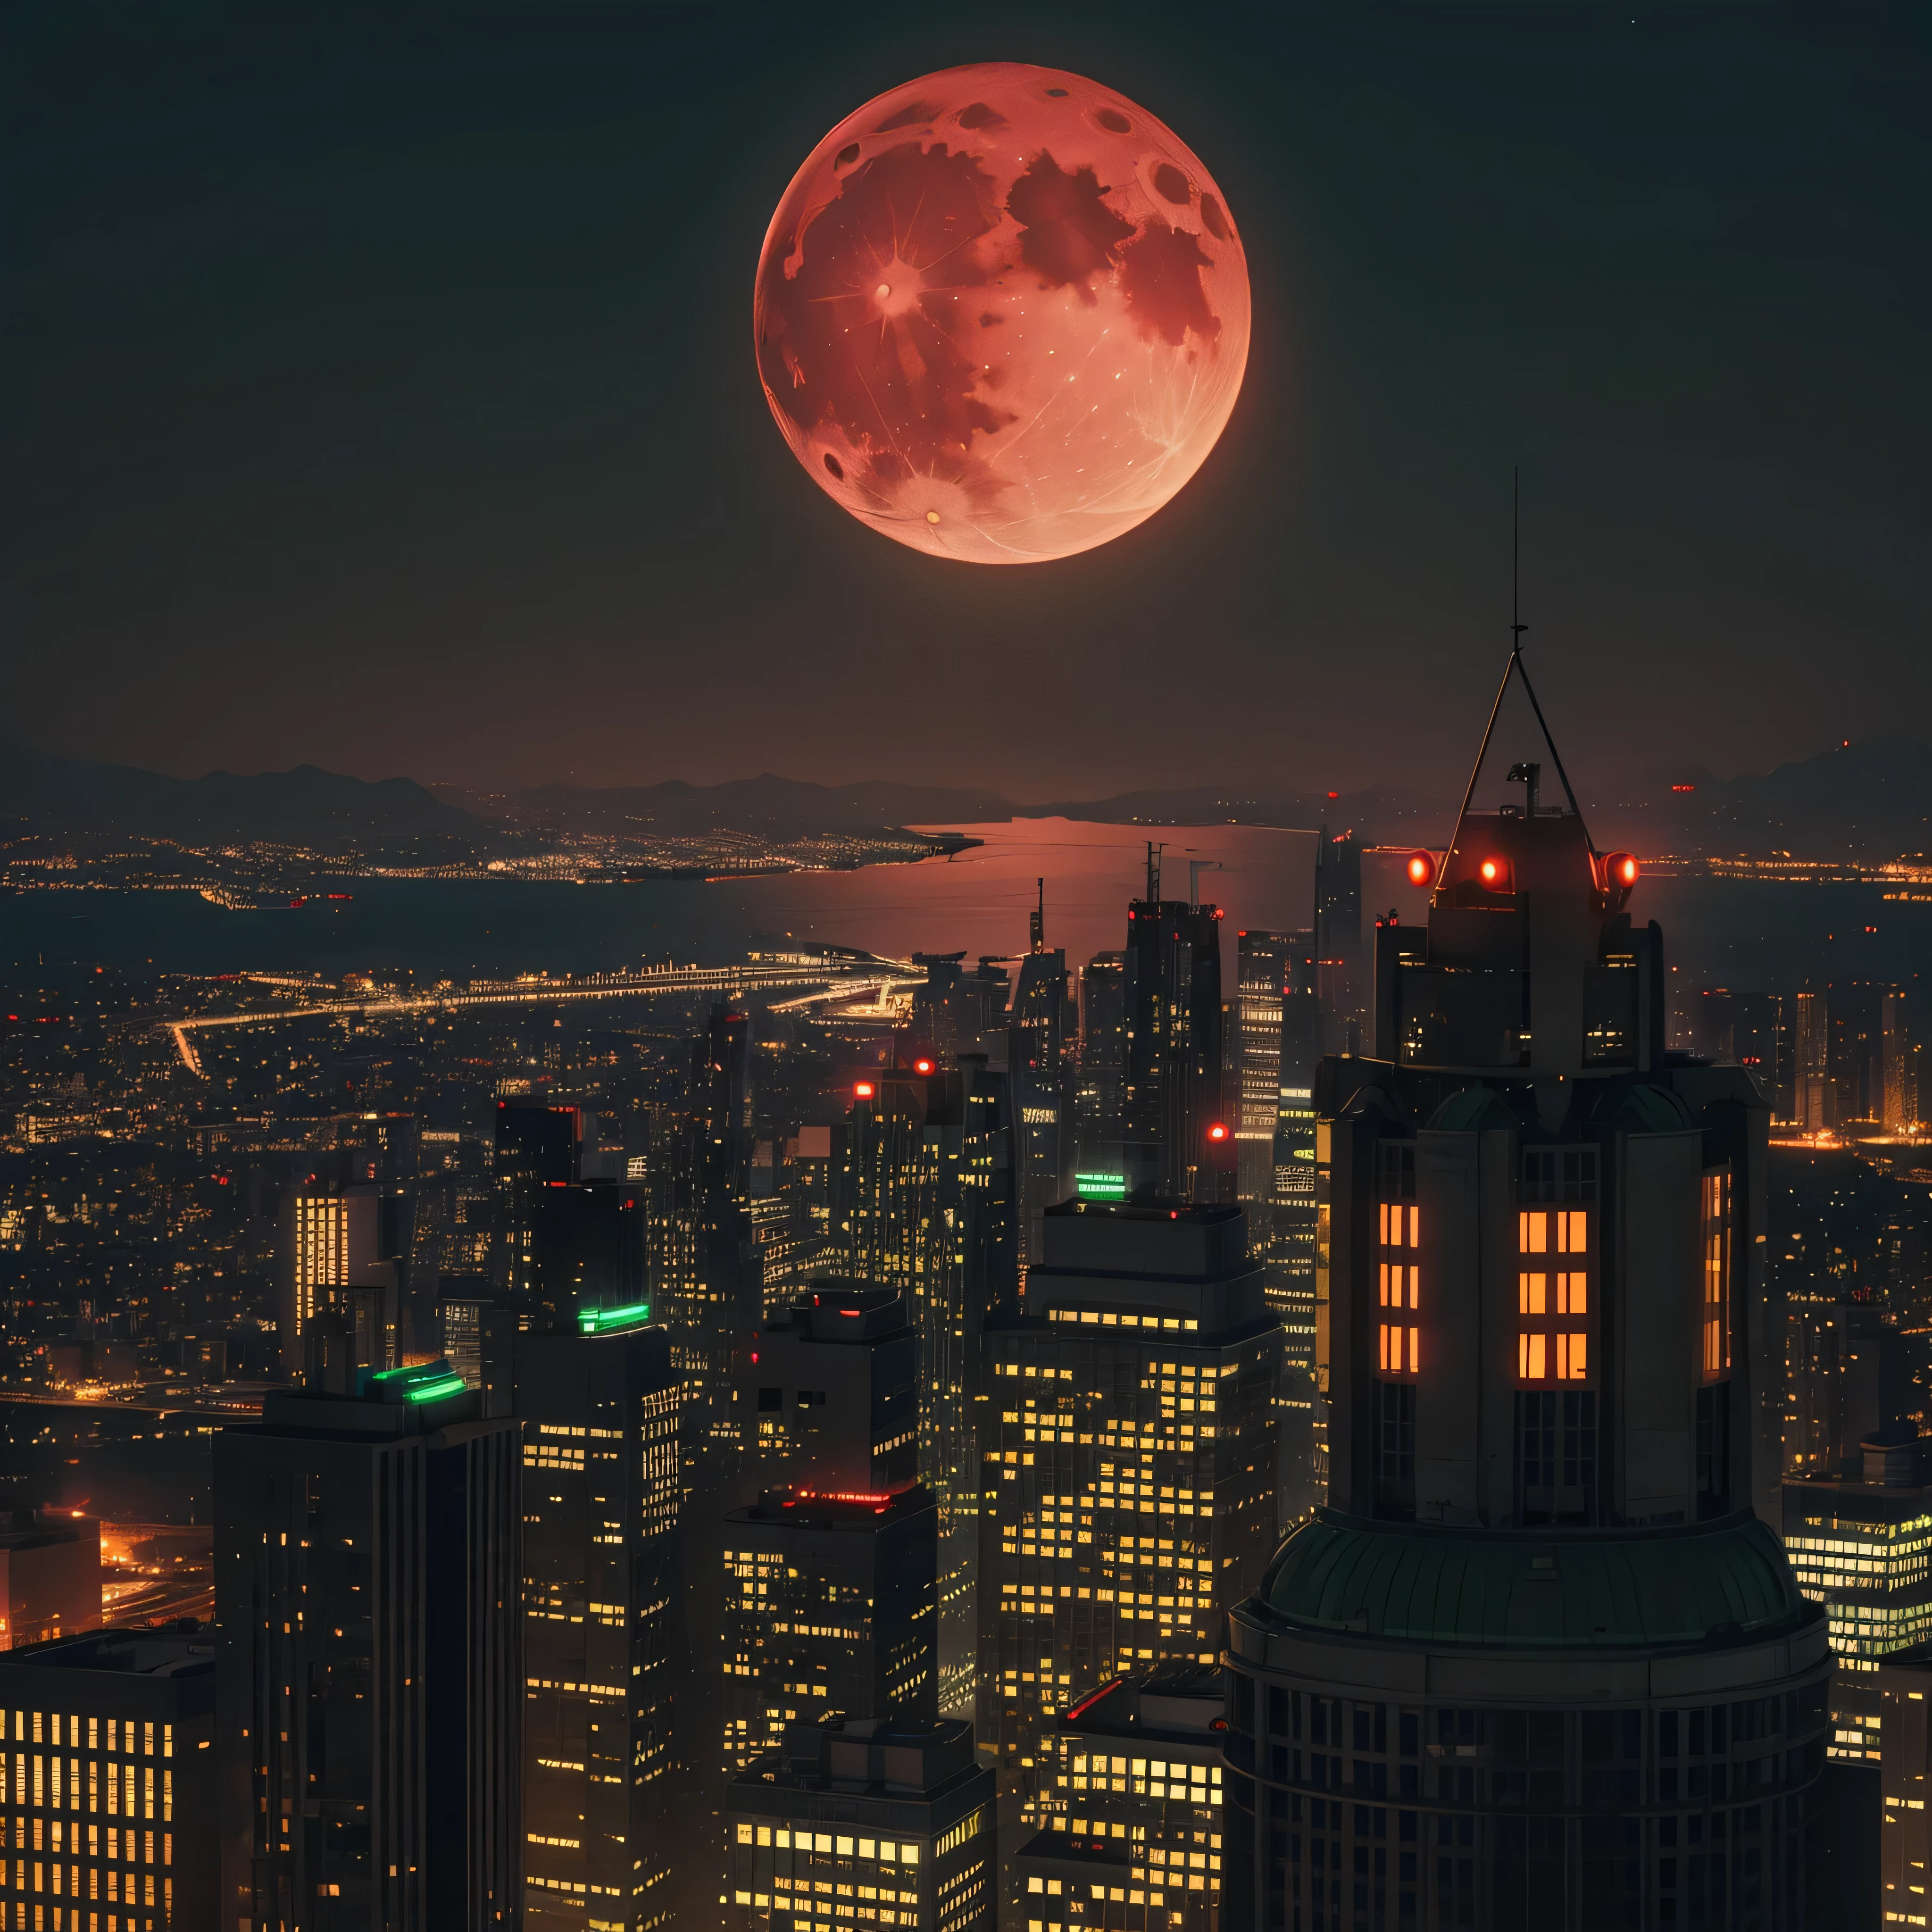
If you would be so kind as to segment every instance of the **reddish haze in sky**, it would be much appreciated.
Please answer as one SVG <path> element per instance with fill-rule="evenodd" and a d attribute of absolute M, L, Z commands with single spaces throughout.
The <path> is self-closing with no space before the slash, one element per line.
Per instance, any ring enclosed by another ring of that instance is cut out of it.
<path fill-rule="evenodd" d="M 1016 64 L 958 68 L 908 83 L 868 104 L 826 134 L 794 178 L 772 220 L 759 265 L 754 310 L 758 367 L 776 419 L 808 473 L 846 509 L 887 536 L 936 555 L 981 562 L 1026 562 L 1072 555 L 1132 530 L 1169 500 L 1198 469 L 1228 420 L 1246 363 L 1251 315 L 1246 256 L 1222 196 L 1197 157 L 1155 117 L 1116 92 L 1073 74 Z"/>

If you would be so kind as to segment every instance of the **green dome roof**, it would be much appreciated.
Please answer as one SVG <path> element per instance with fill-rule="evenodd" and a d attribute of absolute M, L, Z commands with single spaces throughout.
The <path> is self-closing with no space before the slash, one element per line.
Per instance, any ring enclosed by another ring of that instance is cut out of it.
<path fill-rule="evenodd" d="M 1802 1625 L 1819 1613 L 1802 1597 L 1784 1554 L 1767 1527 L 1751 1516 L 1684 1529 L 1565 1532 L 1550 1534 L 1364 1521 L 1324 1511 L 1292 1534 L 1273 1560 L 1252 1608 L 1280 1625 L 1442 1646 L 1540 1649 L 1696 1646 Z"/>

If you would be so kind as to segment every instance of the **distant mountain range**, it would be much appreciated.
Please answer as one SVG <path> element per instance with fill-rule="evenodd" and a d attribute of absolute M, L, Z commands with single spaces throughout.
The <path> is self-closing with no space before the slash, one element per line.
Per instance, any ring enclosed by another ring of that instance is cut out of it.
<path fill-rule="evenodd" d="M 769 775 L 707 787 L 672 780 L 650 786 L 595 788 L 556 784 L 500 792 L 424 785 L 402 777 L 372 783 L 304 766 L 288 772 L 178 779 L 125 766 L 68 758 L 0 740 L 0 829 L 63 836 L 132 835 L 196 846 L 265 842 L 326 851 L 412 842 L 485 849 L 566 833 L 694 834 L 731 829 L 781 838 L 1056 815 L 1093 821 L 1350 826 L 1372 842 L 1423 844 L 1447 838 L 1454 802 L 1384 785 L 1340 796 L 1292 788 L 1192 787 L 1137 790 L 1105 799 L 1020 804 L 992 790 L 872 781 L 830 788 Z M 1697 768 L 1657 780 L 1619 804 L 1588 807 L 1592 831 L 1600 846 L 1622 844 L 1646 855 L 1787 852 L 1800 859 L 1876 860 L 1932 849 L 1932 746 L 1903 736 L 1870 740 L 1760 774 L 1722 778 Z"/>
<path fill-rule="evenodd" d="M 485 829 L 469 814 L 405 777 L 370 782 L 304 765 L 286 772 L 244 776 L 220 771 L 186 781 L 130 766 L 62 757 L 0 740 L 0 836 L 8 828 L 68 836 L 90 834 L 131 835 L 200 847 L 229 843 L 273 843 L 324 850 L 435 836 L 471 837 Z"/>

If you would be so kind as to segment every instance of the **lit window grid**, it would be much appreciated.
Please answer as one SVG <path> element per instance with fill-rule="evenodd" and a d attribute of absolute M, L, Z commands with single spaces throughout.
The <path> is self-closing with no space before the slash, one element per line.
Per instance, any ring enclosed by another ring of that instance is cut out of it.
<path fill-rule="evenodd" d="M 1226 1604 L 1252 1585 L 1234 1552 L 1261 1546 L 1272 1456 L 1214 1446 L 1246 1442 L 1274 1426 L 1272 1402 L 1257 1398 L 1231 1414 L 1227 1384 L 1262 1362 L 1254 1342 L 1197 1352 L 1192 1361 L 1136 1348 L 1137 1385 L 1120 1412 L 1108 1394 L 1076 1394 L 1067 1352 L 1052 1346 L 1030 1360 L 1028 1340 L 1013 1337 L 993 1364 L 998 1424 L 988 1423 L 982 1594 L 998 1593 L 982 1607 L 992 1648 L 982 1646 L 983 1733 L 999 1748 L 1003 1764 L 1035 1774 L 1051 1738 L 1047 1720 L 1096 1680 L 1166 1658 L 1212 1661 Z M 1201 1460 L 1220 1453 L 1228 1474 L 1216 1483 L 1204 1480 Z M 1028 1820 L 1039 1815 L 1036 1795 L 1022 1805 Z"/>
<path fill-rule="evenodd" d="M 1520 1267 L 1517 1384 L 1526 1388 L 1564 1387 L 1588 1382 L 1593 1348 L 1592 1328 L 1558 1325 L 1588 1321 L 1595 1298 L 1592 1277 L 1591 1210 L 1586 1208 L 1546 1208 L 1519 1210 L 1519 1255 L 1525 1259 L 1573 1257 L 1572 1267 Z"/>
<path fill-rule="evenodd" d="M 0 1829 L 13 1849 L 34 1853 L 36 1888 L 44 1863 L 61 1892 L 149 1914 L 158 1928 L 173 1922 L 174 1727 L 171 1722 L 11 1708 L 0 1711 Z M 16 1863 L 16 1890 L 26 1871 Z"/>
<path fill-rule="evenodd" d="M 1730 1374 L 1732 1346 L 1730 1312 L 1730 1285 L 1732 1232 L 1732 1192 L 1730 1172 L 1725 1169 L 1702 1176 L 1700 1196 L 1700 1242 L 1703 1303 L 1700 1330 L 1701 1372 L 1703 1380 L 1714 1381 Z"/>
<path fill-rule="evenodd" d="M 784 1914 L 796 1932 L 832 1932 L 854 1922 L 944 1932 L 982 1918 L 991 1906 L 992 1828 L 990 1807 L 980 1807 L 942 1832 L 936 1840 L 872 1833 L 854 1826 L 826 1832 L 766 1822 L 735 1820 L 730 1830 L 733 1856 L 731 1902 L 746 1927 L 769 1926 L 774 1910 Z"/>

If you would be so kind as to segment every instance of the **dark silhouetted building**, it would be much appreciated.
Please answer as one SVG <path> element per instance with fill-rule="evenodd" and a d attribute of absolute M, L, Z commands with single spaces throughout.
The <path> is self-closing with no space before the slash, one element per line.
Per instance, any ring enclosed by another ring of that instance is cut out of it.
<path fill-rule="evenodd" d="M 1083 1192 L 1124 1196 L 1125 1186 L 1120 1145 L 1124 1139 L 1127 1024 L 1124 954 L 1104 952 L 1094 956 L 1081 973 L 1079 1003 L 1080 1045 L 1076 1086 L 1076 1184 Z"/>
<path fill-rule="evenodd" d="M 1217 907 L 1161 898 L 1160 866 L 1150 846 L 1147 897 L 1130 904 L 1124 969 L 1127 1033 L 1123 1103 L 1123 1171 L 1131 1192 L 1148 1188 L 1166 1199 L 1192 1200 L 1209 1153 L 1208 1135 L 1220 1114 L 1223 1060 L 1220 913 Z"/>
<path fill-rule="evenodd" d="M 344 1335 L 311 1328 L 308 1387 L 268 1394 L 260 1424 L 225 1428 L 214 1440 L 214 1569 L 221 1646 L 216 1747 L 222 1866 L 220 1924 L 229 1931 L 515 1924 L 523 1906 L 518 1546 L 521 1490 L 518 1424 L 478 1419 L 478 1399 L 443 1362 L 376 1375 L 353 1365 Z"/>
<path fill-rule="evenodd" d="M 12 1512 L 8 1528 L 0 1531 L 0 1652 L 97 1630 L 102 1622 L 99 1520 L 69 1511 L 44 1513 L 22 1508 Z"/>
<path fill-rule="evenodd" d="M 1594 853 L 1576 810 L 1538 803 L 1537 766 L 1522 765 L 1523 802 L 1462 818 L 1436 880 L 1426 926 L 1378 931 L 1371 1056 L 1328 1060 L 1316 1079 L 1330 1462 L 1327 1505 L 1286 1538 L 1258 1588 L 1230 1615 L 1224 1916 L 1230 1926 L 1803 1924 L 1808 1814 L 1823 1757 L 1829 1657 L 1823 1612 L 1805 1600 L 1779 1546 L 1778 1337 L 1762 1292 L 1766 1108 L 1744 1072 L 1666 1057 L 1662 936 L 1628 915 L 1634 863 Z"/>
<path fill-rule="evenodd" d="M 890 1491 L 911 1485 L 918 1470 L 920 1337 L 908 1323 L 906 1301 L 902 1292 L 825 1276 L 760 1332 L 752 1354 L 748 1391 L 756 1414 L 758 1466 L 768 1486 L 803 1482 L 826 1491 Z"/>

